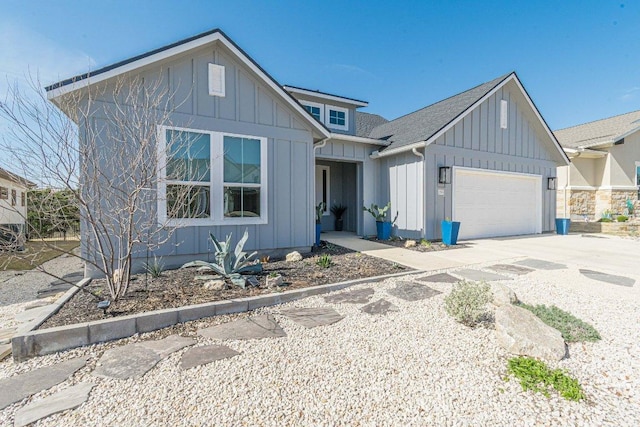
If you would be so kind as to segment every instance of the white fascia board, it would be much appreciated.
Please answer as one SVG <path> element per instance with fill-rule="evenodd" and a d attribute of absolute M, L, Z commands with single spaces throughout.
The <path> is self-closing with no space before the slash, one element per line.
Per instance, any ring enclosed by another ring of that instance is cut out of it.
<path fill-rule="evenodd" d="M 375 145 L 386 146 L 390 145 L 390 142 L 371 138 L 361 137 L 353 135 L 340 134 L 336 133 L 331 133 L 330 138 L 333 140 L 340 140 L 344 141 L 362 143 Z"/>
<path fill-rule="evenodd" d="M 278 85 L 240 51 L 234 44 L 228 41 L 221 33 L 217 32 L 171 48 L 121 66 L 97 75 L 88 77 L 84 79 L 60 87 L 47 92 L 47 98 L 53 101 L 57 98 L 65 94 L 106 80 L 165 59 L 184 52 L 198 48 L 207 44 L 219 41 L 227 48 L 249 68 L 261 78 L 261 80 L 282 97 L 291 107 L 302 115 L 323 137 L 328 138 L 331 133 L 321 125 L 297 102 L 284 90 L 282 86 Z"/>
<path fill-rule="evenodd" d="M 359 107 L 364 107 L 368 106 L 368 102 L 360 101 L 349 98 L 342 97 L 323 93 L 305 89 L 288 86 L 284 85 L 284 89 L 291 93 L 295 93 L 319 98 L 348 104 L 353 105 Z"/>
<path fill-rule="evenodd" d="M 411 151 L 415 148 L 422 148 L 427 145 L 425 141 L 421 141 L 419 142 L 407 145 L 393 149 L 385 150 L 381 152 L 375 150 L 370 156 L 371 159 L 375 159 L 385 157 L 402 153 L 402 152 Z"/>
<path fill-rule="evenodd" d="M 588 149 L 584 148 L 573 149 L 569 148 L 565 148 L 564 150 L 567 155 L 571 158 L 575 158 L 579 157 L 584 158 L 599 158 L 607 156 L 608 152 L 601 151 Z"/>

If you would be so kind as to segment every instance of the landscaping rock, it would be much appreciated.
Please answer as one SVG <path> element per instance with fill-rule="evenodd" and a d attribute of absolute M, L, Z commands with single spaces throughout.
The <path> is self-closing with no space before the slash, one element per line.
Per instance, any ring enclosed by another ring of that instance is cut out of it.
<path fill-rule="evenodd" d="M 205 289 L 214 290 L 222 290 L 224 289 L 226 284 L 224 280 L 209 280 L 202 285 Z"/>
<path fill-rule="evenodd" d="M 266 286 L 271 288 L 272 287 L 277 287 L 282 286 L 283 282 L 283 279 L 281 275 L 277 275 L 273 277 L 269 276 L 266 277 Z"/>
<path fill-rule="evenodd" d="M 288 262 L 297 262 L 302 260 L 303 258 L 301 254 L 297 251 L 293 251 L 293 252 L 287 254 L 285 259 L 287 263 Z"/>
<path fill-rule="evenodd" d="M 292 309 L 282 310 L 281 313 L 289 318 L 293 321 L 307 328 L 311 328 L 333 324 L 343 319 L 343 317 L 332 308 L 301 308 L 297 309 Z"/>
<path fill-rule="evenodd" d="M 414 240 L 406 240 L 404 244 L 404 247 L 407 248 L 411 248 L 416 246 L 417 244 L 418 243 Z"/>
<path fill-rule="evenodd" d="M 492 304 L 497 307 L 509 304 L 515 304 L 519 302 L 519 300 L 513 290 L 507 286 L 502 284 L 496 283 L 491 284 L 491 290 L 493 295 Z"/>
<path fill-rule="evenodd" d="M 549 360 L 561 360 L 566 355 L 566 346 L 560 332 L 544 323 L 530 311 L 513 305 L 507 304 L 497 308 L 495 315 L 495 326 L 498 343 L 508 351 L 514 354 Z"/>
<path fill-rule="evenodd" d="M 396 288 L 389 289 L 387 292 L 391 295 L 407 301 L 416 301 L 430 298 L 441 293 L 441 292 L 420 284 L 409 282 L 398 282 Z"/>
<path fill-rule="evenodd" d="M 83 404 L 88 399 L 91 389 L 96 385 L 84 382 L 71 387 L 38 401 L 29 404 L 17 411 L 15 415 L 14 427 L 22 427 L 41 419 L 66 410 L 73 409 Z"/>
<path fill-rule="evenodd" d="M 233 357 L 240 354 L 240 353 L 226 346 L 220 345 L 209 345 L 205 346 L 188 349 L 182 357 L 180 367 L 184 370 L 194 367 L 210 363 L 215 361 Z"/>
<path fill-rule="evenodd" d="M 363 304 L 368 302 L 375 291 L 371 288 L 366 288 L 364 289 L 354 290 L 350 291 L 342 292 L 330 295 L 324 297 L 325 302 L 330 303 L 348 303 Z"/>
<path fill-rule="evenodd" d="M 68 378 L 79 369 L 85 366 L 86 362 L 86 358 L 76 358 L 52 365 L 44 367 L 22 374 L 0 380 L 0 410 L 33 394 L 50 388 L 62 382 Z"/>
<path fill-rule="evenodd" d="M 234 340 L 257 339 L 283 337 L 287 335 L 276 321 L 274 317 L 270 315 L 262 315 L 246 319 L 243 319 L 214 326 L 204 329 L 200 329 L 198 333 L 207 338 L 223 340 Z"/>
<path fill-rule="evenodd" d="M 398 311 L 398 308 L 390 302 L 384 299 L 380 299 L 364 306 L 361 309 L 363 312 L 374 315 L 384 315 L 391 311 Z"/>
<path fill-rule="evenodd" d="M 127 379 L 140 377 L 154 367 L 162 358 L 160 354 L 153 350 L 139 344 L 131 344 L 106 350 L 98 362 L 98 366 L 92 374 L 96 376 L 119 379 Z"/>

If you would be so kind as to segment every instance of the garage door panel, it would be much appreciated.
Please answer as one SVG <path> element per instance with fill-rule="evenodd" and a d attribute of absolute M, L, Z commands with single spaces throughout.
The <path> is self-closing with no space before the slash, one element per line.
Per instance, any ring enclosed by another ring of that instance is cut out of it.
<path fill-rule="evenodd" d="M 533 175 L 516 174 L 482 170 L 455 168 L 454 173 L 453 189 L 454 219 L 461 222 L 460 239 L 539 233 L 541 229 L 540 221 L 541 215 L 541 177 Z"/>

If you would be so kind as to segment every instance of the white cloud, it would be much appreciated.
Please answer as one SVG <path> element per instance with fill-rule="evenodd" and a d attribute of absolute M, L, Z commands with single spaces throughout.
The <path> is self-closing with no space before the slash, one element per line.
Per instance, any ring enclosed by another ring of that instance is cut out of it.
<path fill-rule="evenodd" d="M 22 83 L 30 76 L 39 79 L 42 85 L 47 85 L 78 74 L 86 72 L 95 67 L 95 61 L 85 53 L 62 45 L 47 37 L 27 27 L 7 22 L 0 22 L 0 94 L 5 95 L 8 81 L 11 85 L 14 82 Z"/>
<path fill-rule="evenodd" d="M 349 64 L 343 64 L 335 63 L 326 66 L 327 69 L 343 72 L 349 74 L 364 76 L 371 77 L 371 78 L 378 79 L 376 75 L 362 68 L 355 65 Z"/>
<path fill-rule="evenodd" d="M 640 93 L 640 87 L 633 87 L 623 91 L 623 93 L 619 98 L 619 100 L 623 102 L 627 102 L 632 101 L 636 99 Z"/>

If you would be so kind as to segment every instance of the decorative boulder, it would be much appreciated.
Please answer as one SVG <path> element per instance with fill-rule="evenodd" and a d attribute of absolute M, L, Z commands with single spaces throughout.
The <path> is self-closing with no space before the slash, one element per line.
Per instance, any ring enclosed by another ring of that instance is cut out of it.
<path fill-rule="evenodd" d="M 507 286 L 499 283 L 492 283 L 491 287 L 493 298 L 492 302 L 494 306 L 499 307 L 505 305 L 511 304 L 515 304 L 519 302 L 519 300 L 513 290 Z"/>
<path fill-rule="evenodd" d="M 528 310 L 509 304 L 496 308 L 495 319 L 496 336 L 499 344 L 512 354 L 520 355 L 549 360 L 560 360 L 565 357 L 566 351 L 565 343 L 559 331 L 547 325 L 541 320 Z"/>
<path fill-rule="evenodd" d="M 286 262 L 295 262 L 300 261 L 303 259 L 302 255 L 298 252 L 296 251 L 294 251 L 286 255 L 286 259 L 285 257 Z"/>
<path fill-rule="evenodd" d="M 417 244 L 416 240 L 406 240 L 404 246 L 406 248 L 408 248 L 415 247 Z"/>
<path fill-rule="evenodd" d="M 222 290 L 224 289 L 226 284 L 224 280 L 209 280 L 203 284 L 204 289 L 215 290 Z"/>

